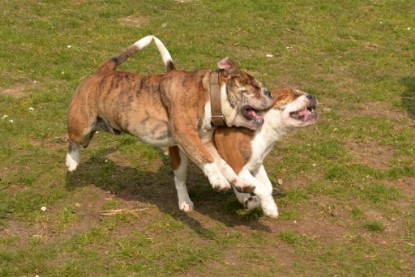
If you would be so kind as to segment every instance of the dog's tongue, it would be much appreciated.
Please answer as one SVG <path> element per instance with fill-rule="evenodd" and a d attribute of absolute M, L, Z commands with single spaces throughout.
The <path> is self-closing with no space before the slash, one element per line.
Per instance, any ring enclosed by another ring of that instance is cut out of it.
<path fill-rule="evenodd" d="M 308 119 L 307 118 L 310 113 L 311 112 L 307 109 L 305 109 L 298 112 L 298 113 L 300 116 L 304 116 L 304 119 Z"/>
<path fill-rule="evenodd" d="M 257 115 L 255 110 L 250 108 L 251 109 L 247 109 L 247 115 L 249 115 L 256 124 L 261 124 L 263 123 L 263 119 L 262 117 Z"/>
<path fill-rule="evenodd" d="M 255 118 L 256 116 L 256 114 L 254 110 L 252 109 L 247 109 L 247 113 L 250 117 Z"/>
<path fill-rule="evenodd" d="M 257 121 L 263 118 L 260 117 L 258 116 L 257 115 L 254 109 L 249 109 L 248 108 L 247 113 L 253 120 Z"/>

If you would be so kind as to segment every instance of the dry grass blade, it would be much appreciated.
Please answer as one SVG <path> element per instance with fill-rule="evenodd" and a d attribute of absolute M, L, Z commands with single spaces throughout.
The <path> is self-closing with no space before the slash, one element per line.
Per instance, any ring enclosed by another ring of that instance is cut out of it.
<path fill-rule="evenodd" d="M 134 216 L 135 217 L 139 217 L 139 212 L 141 212 L 147 210 L 148 210 L 148 208 L 136 209 L 129 209 L 123 208 L 125 209 L 119 209 L 105 210 L 100 212 L 100 215 L 105 216 L 110 216 L 118 214 L 129 214 Z"/>

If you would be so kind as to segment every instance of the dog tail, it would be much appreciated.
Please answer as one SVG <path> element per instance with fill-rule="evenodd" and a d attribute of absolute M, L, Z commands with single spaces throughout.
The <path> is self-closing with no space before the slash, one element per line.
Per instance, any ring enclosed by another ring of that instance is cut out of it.
<path fill-rule="evenodd" d="M 154 36 L 154 41 L 161 56 L 163 60 L 163 62 L 166 68 L 167 73 L 168 72 L 176 69 L 173 61 L 171 56 L 169 52 L 165 46 L 158 38 Z"/>
<path fill-rule="evenodd" d="M 175 69 L 175 67 L 170 54 L 166 47 L 164 45 L 159 39 L 152 35 L 147 35 L 149 36 L 144 37 L 128 47 L 120 53 L 110 59 L 104 63 L 97 69 L 97 73 L 105 73 L 115 71 L 118 66 L 120 65 L 132 55 L 138 51 L 148 46 L 154 38 L 154 40 L 156 45 L 159 52 L 162 57 L 164 64 L 166 68 L 167 72 Z"/>

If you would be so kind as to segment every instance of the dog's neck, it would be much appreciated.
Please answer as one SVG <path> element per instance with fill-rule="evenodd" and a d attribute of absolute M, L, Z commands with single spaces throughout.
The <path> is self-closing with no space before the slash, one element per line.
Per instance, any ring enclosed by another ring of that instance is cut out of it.
<path fill-rule="evenodd" d="M 222 109 L 222 97 L 223 93 L 222 93 L 219 81 L 219 75 L 218 71 L 212 71 L 210 72 L 209 81 L 209 88 L 211 107 L 211 122 L 214 127 L 220 127 L 227 126 L 224 115 L 223 116 Z"/>
<path fill-rule="evenodd" d="M 282 115 L 280 111 L 274 110 L 270 110 L 266 115 L 264 119 L 264 124 L 260 129 L 256 131 L 256 136 L 262 137 L 264 141 L 266 148 L 272 147 L 274 144 L 288 133 L 294 129 L 293 127 L 290 127 L 283 123 Z"/>

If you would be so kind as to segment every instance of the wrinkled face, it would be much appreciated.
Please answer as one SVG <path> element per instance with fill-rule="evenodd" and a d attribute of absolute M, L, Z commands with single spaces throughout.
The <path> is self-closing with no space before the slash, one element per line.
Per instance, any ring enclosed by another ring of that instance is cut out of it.
<path fill-rule="evenodd" d="M 269 108 L 273 102 L 273 98 L 270 91 L 263 87 L 261 83 L 256 80 L 250 75 L 242 71 L 240 71 L 224 78 L 226 85 L 228 99 L 232 108 L 235 109 L 236 114 L 231 125 L 239 127 L 244 127 L 255 130 L 262 126 L 264 122 L 263 111 Z"/>
<path fill-rule="evenodd" d="M 316 123 L 318 116 L 315 110 L 318 104 L 317 99 L 313 95 L 302 92 L 298 90 L 288 89 L 276 89 L 271 92 L 274 99 L 272 110 L 280 112 L 281 120 L 284 126 L 291 127 L 304 127 Z"/>

